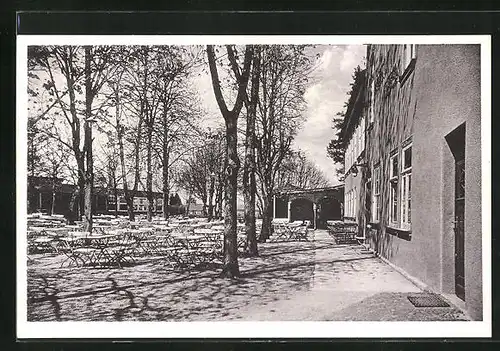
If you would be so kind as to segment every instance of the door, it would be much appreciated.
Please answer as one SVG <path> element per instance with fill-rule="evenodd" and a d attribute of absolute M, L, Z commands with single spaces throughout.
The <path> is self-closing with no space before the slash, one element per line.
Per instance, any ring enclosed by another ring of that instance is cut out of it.
<path fill-rule="evenodd" d="M 455 194 L 454 223 L 455 245 L 455 292 L 457 296 L 463 300 L 465 300 L 465 271 L 464 248 L 464 236 L 465 200 L 465 158 L 455 160 Z"/>

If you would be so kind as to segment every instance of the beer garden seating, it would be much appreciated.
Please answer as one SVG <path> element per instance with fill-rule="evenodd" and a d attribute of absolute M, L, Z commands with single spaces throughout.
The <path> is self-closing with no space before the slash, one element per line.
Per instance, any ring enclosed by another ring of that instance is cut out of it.
<path fill-rule="evenodd" d="M 330 235 L 334 238 L 337 244 L 350 244 L 357 243 L 358 227 L 356 222 L 332 221 L 327 221 L 328 231 Z"/>

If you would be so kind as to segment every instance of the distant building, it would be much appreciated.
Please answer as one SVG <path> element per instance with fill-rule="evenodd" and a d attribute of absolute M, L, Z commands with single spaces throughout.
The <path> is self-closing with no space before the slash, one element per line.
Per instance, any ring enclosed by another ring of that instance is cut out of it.
<path fill-rule="evenodd" d="M 67 214 L 70 208 L 71 198 L 77 191 L 77 186 L 70 184 L 65 184 L 62 179 L 57 178 L 39 177 L 28 177 L 28 213 L 39 212 L 49 213 L 53 207 L 55 214 Z M 123 189 L 118 189 L 118 207 L 116 207 L 116 199 L 111 189 L 95 187 L 93 196 L 94 214 L 113 214 L 116 210 L 118 214 L 127 214 L 127 205 L 125 201 Z M 137 191 L 134 198 L 134 211 L 137 213 L 146 213 L 148 208 L 148 203 L 145 191 Z M 153 213 L 162 213 L 163 209 L 162 193 L 154 192 L 153 194 L 155 206 Z M 77 199 L 74 206 L 78 205 Z"/>
<path fill-rule="evenodd" d="M 190 216 L 199 217 L 204 216 L 204 208 L 203 204 L 191 203 L 189 204 L 188 215 Z"/>
<path fill-rule="evenodd" d="M 480 45 L 369 45 L 367 51 L 367 66 L 364 79 L 364 87 L 360 89 L 359 110 L 345 116 L 352 121 L 345 126 L 349 141 L 345 156 L 346 184 L 346 207 L 344 217 L 358 222 L 368 244 L 380 255 L 416 279 L 465 308 L 473 319 L 482 320 L 482 299 L 481 152 L 480 69 Z"/>
<path fill-rule="evenodd" d="M 327 220 L 340 220 L 342 217 L 342 205 L 344 194 L 344 186 L 340 185 L 334 187 L 311 189 L 301 189 L 294 187 L 289 187 L 278 190 L 274 193 L 273 200 L 273 219 L 285 219 L 289 222 L 296 221 L 309 221 L 313 228 L 325 229 Z"/>

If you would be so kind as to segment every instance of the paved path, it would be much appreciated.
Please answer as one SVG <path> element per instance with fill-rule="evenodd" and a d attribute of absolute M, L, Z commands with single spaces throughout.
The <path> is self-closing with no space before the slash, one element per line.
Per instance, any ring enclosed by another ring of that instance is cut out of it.
<path fill-rule="evenodd" d="M 371 254 L 365 252 L 361 246 L 341 245 L 322 247 L 332 242 L 326 231 L 316 230 L 315 241 L 318 248 L 315 252 L 315 263 L 308 290 L 298 292 L 288 299 L 276 301 L 264 308 L 256 309 L 246 312 L 247 319 L 254 320 L 326 321 L 331 320 L 384 321 L 391 320 L 464 320 L 465 316 L 454 308 L 416 308 L 407 300 L 407 295 L 411 293 L 422 293 L 422 290 L 392 268 Z"/>
<path fill-rule="evenodd" d="M 59 262 L 63 257 L 37 257 L 28 264 L 28 320 L 39 321 L 59 320 L 100 321 L 116 321 L 135 320 L 144 321 L 285 320 L 307 321 L 340 320 L 465 320 L 464 316 L 454 308 L 416 308 L 407 300 L 407 294 L 421 292 L 418 288 L 393 269 L 371 254 L 363 252 L 362 247 L 355 245 L 336 245 L 326 232 L 317 230 L 314 234 L 314 240 L 307 242 L 267 243 L 259 245 L 260 256 L 256 258 L 240 258 L 241 279 L 233 280 L 219 278 L 217 267 L 206 270 L 180 272 L 171 270 L 160 258 L 120 269 L 58 269 Z"/>

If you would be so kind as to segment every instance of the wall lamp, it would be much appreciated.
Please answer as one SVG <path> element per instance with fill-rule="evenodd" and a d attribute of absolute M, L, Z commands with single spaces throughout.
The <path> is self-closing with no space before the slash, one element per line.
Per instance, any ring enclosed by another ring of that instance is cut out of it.
<path fill-rule="evenodd" d="M 357 176 L 359 172 L 358 167 L 368 167 L 368 164 L 366 163 L 362 163 L 364 164 L 356 164 L 352 167 L 351 171 L 354 178 L 355 177 Z"/>

